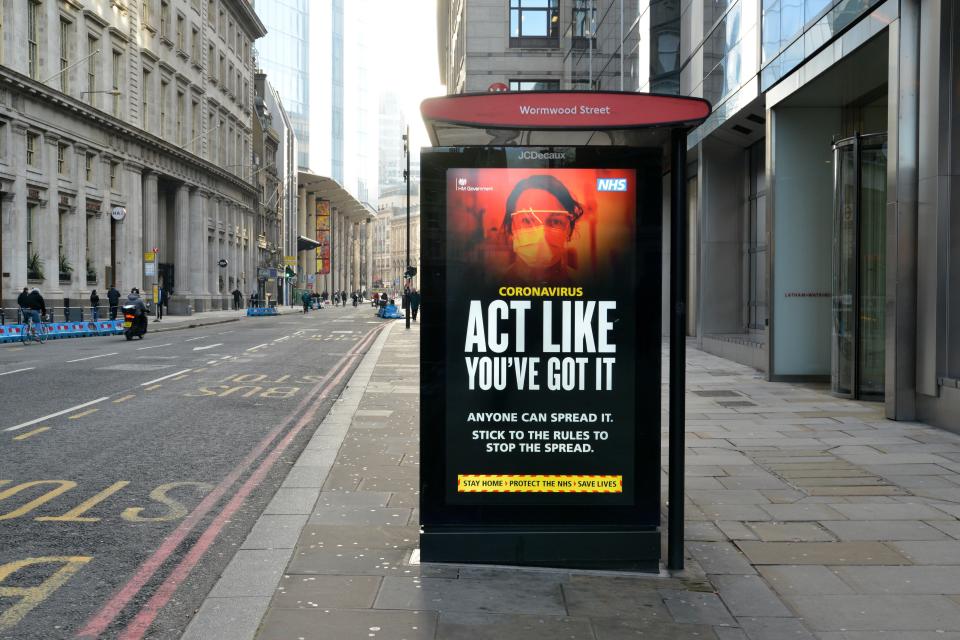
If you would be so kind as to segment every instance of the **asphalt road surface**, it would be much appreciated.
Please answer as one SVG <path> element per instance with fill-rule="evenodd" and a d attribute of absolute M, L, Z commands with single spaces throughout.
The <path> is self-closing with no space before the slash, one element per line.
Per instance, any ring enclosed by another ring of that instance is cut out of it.
<path fill-rule="evenodd" d="M 147 335 L 144 340 L 125 341 L 122 336 L 62 340 L 30 345 L 0 344 L 0 639 L 67 638 L 178 638 L 340 392 L 385 321 L 375 318 L 370 307 L 328 309 L 307 314 L 245 319 L 238 322 Z"/>

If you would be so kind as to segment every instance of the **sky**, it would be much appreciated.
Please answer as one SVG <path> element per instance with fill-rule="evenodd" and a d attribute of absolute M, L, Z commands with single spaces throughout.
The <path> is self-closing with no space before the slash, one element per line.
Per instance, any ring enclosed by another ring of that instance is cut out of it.
<path fill-rule="evenodd" d="M 378 86 L 397 94 L 411 128 L 413 147 L 429 146 L 429 141 L 419 113 L 419 104 L 424 98 L 446 94 L 445 89 L 439 79 L 436 27 L 436 0 L 374 0 L 377 7 L 375 22 L 378 35 L 374 42 L 374 55 L 378 62 L 377 69 L 379 76 Z"/>

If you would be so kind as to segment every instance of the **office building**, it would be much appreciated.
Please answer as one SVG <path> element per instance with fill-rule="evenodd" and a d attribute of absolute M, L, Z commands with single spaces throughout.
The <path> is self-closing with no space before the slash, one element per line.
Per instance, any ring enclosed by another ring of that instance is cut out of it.
<path fill-rule="evenodd" d="M 689 252 L 689 328 L 703 349 L 756 367 L 773 380 L 805 380 L 828 383 L 837 396 L 882 401 L 889 419 L 920 419 L 957 430 L 960 423 L 960 337 L 955 250 L 959 207 L 952 201 L 955 104 L 950 101 L 958 69 L 950 51 L 960 32 L 960 6 L 944 0 L 765 0 L 594 1 L 449 0 L 438 3 L 440 69 L 449 92 L 487 90 L 492 84 L 515 89 L 582 87 L 584 60 L 589 88 L 671 92 L 706 98 L 714 105 L 711 117 L 688 136 Z M 586 10 L 588 29 L 578 24 L 580 11 Z"/>

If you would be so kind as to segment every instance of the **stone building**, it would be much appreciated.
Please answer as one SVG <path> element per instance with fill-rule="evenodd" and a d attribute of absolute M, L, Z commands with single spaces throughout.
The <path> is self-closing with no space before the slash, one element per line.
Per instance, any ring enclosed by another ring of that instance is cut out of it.
<path fill-rule="evenodd" d="M 255 290 L 262 300 L 287 302 L 289 298 L 284 272 L 284 257 L 296 255 L 296 199 L 298 141 L 295 135 L 292 122 L 272 85 L 263 73 L 255 75 L 255 117 L 253 123 L 254 158 L 257 167 L 258 209 L 255 226 L 257 251 L 256 280 L 251 290 Z"/>
<path fill-rule="evenodd" d="M 149 287 L 161 281 L 172 293 L 171 314 L 224 307 L 231 289 L 248 291 L 255 278 L 254 208 L 257 194 L 252 184 L 253 43 L 266 32 L 249 2 L 241 0 L 1 0 L 0 11 L 0 211 L 2 217 L 0 306 L 9 307 L 22 286 L 37 286 L 56 307 L 67 297 L 75 307 L 94 289 Z"/>
<path fill-rule="evenodd" d="M 386 188 L 381 193 L 377 215 L 373 225 L 373 246 L 372 250 L 373 270 L 372 279 L 375 288 L 380 288 L 396 292 L 401 291 L 404 283 L 403 275 L 407 265 L 407 254 L 406 184 L 401 184 Z M 411 184 L 410 235 L 410 264 L 419 270 L 420 264 L 420 223 L 419 184 L 415 182 Z M 411 282 L 413 287 L 419 288 L 419 273 Z"/>

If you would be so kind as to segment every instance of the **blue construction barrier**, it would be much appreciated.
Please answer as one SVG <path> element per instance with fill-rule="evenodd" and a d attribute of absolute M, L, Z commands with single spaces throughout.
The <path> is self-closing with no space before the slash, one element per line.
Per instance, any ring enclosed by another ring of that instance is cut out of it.
<path fill-rule="evenodd" d="M 383 307 L 378 311 L 377 315 L 382 318 L 387 319 L 400 319 L 404 318 L 404 316 L 397 307 L 396 305 L 390 304 Z"/>
<path fill-rule="evenodd" d="M 47 339 L 58 339 L 84 337 L 114 335 L 123 334 L 123 320 L 97 320 L 99 321 L 75 322 L 64 322 L 44 323 L 47 333 Z M 20 341 L 22 336 L 25 325 L 18 324 L 16 325 L 0 325 L 0 342 L 13 342 Z"/>
<path fill-rule="evenodd" d="M 247 308 L 246 313 L 247 317 L 260 316 L 274 316 L 278 315 L 277 307 L 254 307 L 250 308 Z"/>

